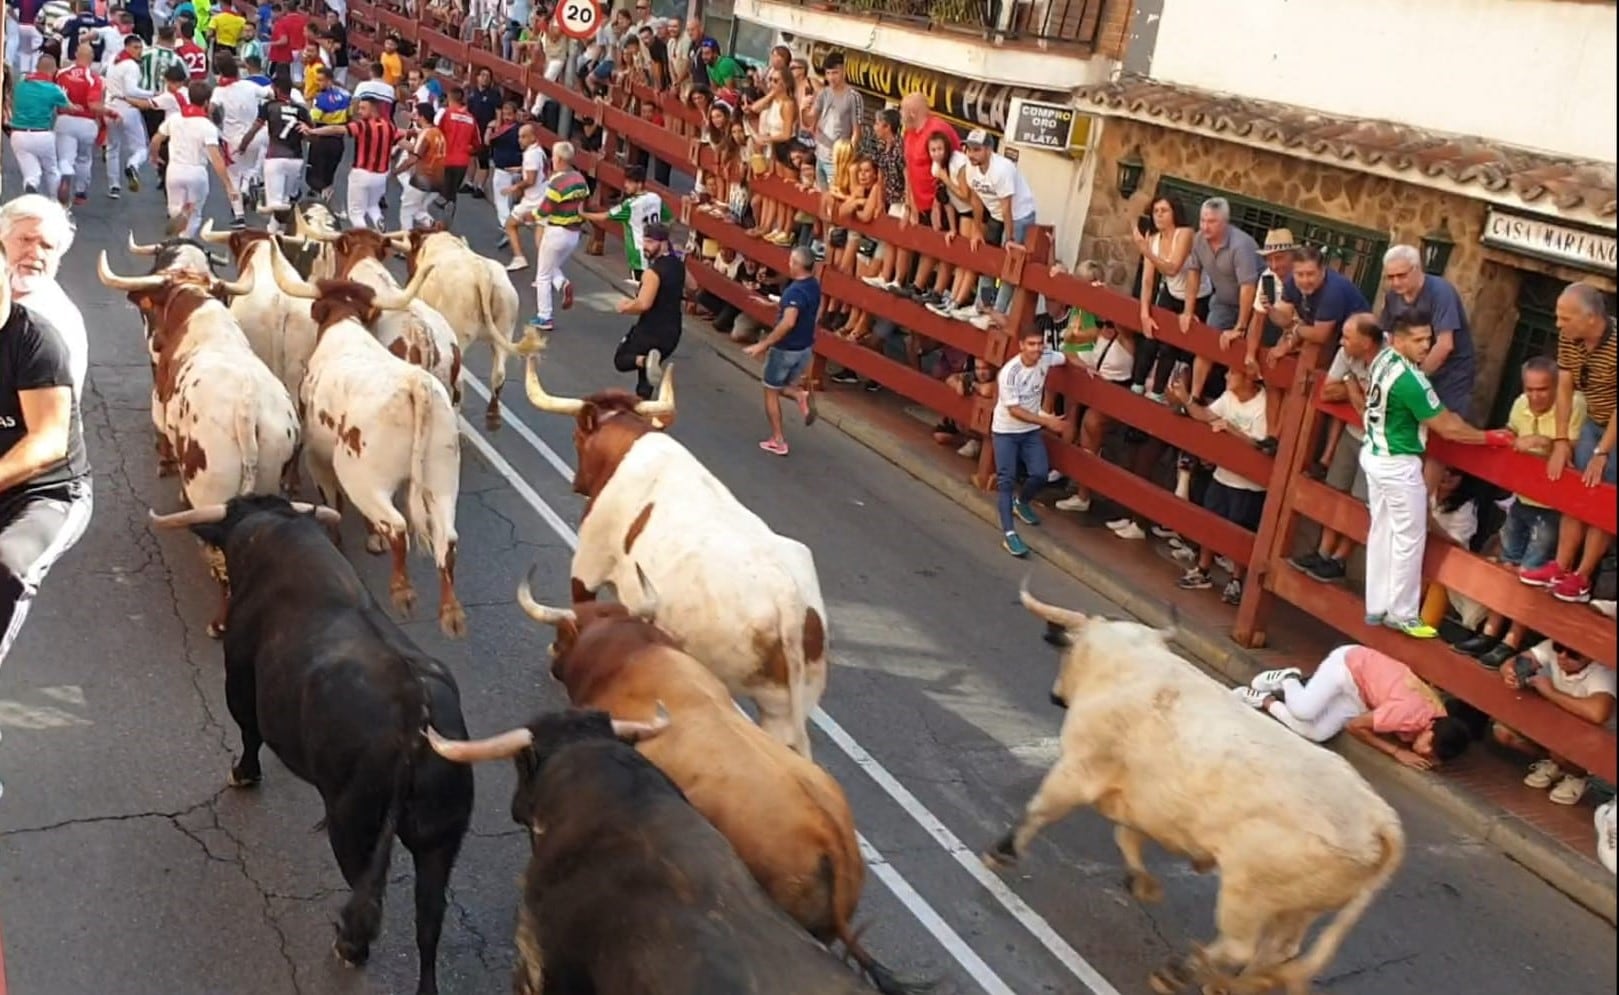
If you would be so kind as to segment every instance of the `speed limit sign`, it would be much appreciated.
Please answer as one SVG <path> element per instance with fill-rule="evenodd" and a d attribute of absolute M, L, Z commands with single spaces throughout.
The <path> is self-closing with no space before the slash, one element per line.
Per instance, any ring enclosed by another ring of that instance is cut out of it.
<path fill-rule="evenodd" d="M 560 30 L 566 35 L 576 40 L 585 41 L 592 40 L 600 30 L 601 8 L 597 0 L 563 0 L 556 7 L 555 16 Z"/>

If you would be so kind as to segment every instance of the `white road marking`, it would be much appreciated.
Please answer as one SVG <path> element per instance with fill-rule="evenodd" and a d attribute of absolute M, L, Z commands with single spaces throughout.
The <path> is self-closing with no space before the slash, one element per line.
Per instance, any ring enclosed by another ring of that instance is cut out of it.
<path fill-rule="evenodd" d="M 816 726 L 987 891 L 1025 929 L 1093 995 L 1119 995 L 1119 991 L 999 878 L 984 866 L 979 857 L 828 714 L 819 708 L 810 716 Z M 863 836 L 858 838 L 863 853 L 874 872 L 916 918 L 983 989 L 993 995 L 1014 995 L 1013 990 L 995 973 L 879 853 Z M 460 418 L 461 430 L 483 457 L 571 548 L 578 549 L 578 535 L 465 418 Z M 502 401 L 500 408 L 504 421 L 570 484 L 574 478 L 571 466 L 531 430 Z M 478 378 L 463 369 L 462 380 L 487 401 L 490 392 Z"/>

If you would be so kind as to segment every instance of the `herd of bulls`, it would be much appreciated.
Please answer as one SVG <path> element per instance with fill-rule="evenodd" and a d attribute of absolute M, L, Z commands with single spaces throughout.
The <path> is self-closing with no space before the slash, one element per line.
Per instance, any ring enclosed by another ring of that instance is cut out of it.
<path fill-rule="evenodd" d="M 666 431 L 676 416 L 672 369 L 652 401 L 611 389 L 580 399 L 548 394 L 535 370 L 539 339 L 512 340 L 518 302 L 504 271 L 446 231 L 337 231 L 321 207 L 301 208 L 294 236 L 241 231 L 129 248 L 156 259 L 149 275 L 117 276 L 100 255 L 101 281 L 128 294 L 146 321 L 161 472 L 178 473 L 188 510 L 152 518 L 155 527 L 188 528 L 201 542 L 223 598 L 209 631 L 223 640 L 227 703 L 244 741 L 230 783 L 258 783 L 263 745 L 322 795 L 328 839 L 351 893 L 340 914 L 335 951 L 346 963 L 363 964 L 377 935 L 394 839 L 413 857 L 420 993 L 433 993 L 448 882 L 472 815 L 475 763 L 510 758 L 519 774 L 510 812 L 532 843 L 517 916 L 514 991 L 531 995 L 699 995 L 916 991 L 862 948 L 852 924 L 866 876 L 849 805 L 838 783 L 812 760 L 806 725 L 828 682 L 828 619 L 810 549 L 773 531 Z M 1404 848 L 1397 817 L 1346 764 L 1245 708 L 1171 652 L 1162 634 L 1132 623 L 1089 620 L 1023 593 L 1028 609 L 1065 630 L 1070 645 L 1052 697 L 1069 710 L 1059 759 L 1015 828 L 985 858 L 1008 864 L 1041 828 L 1084 803 L 1115 822 L 1136 897 L 1152 901 L 1159 889 L 1140 861 L 1145 837 L 1222 874 L 1218 941 L 1152 976 L 1156 990 L 1304 991 L 1399 864 Z M 460 452 L 457 411 L 463 350 L 482 339 L 495 354 L 487 426 L 497 428 L 506 359 L 524 357 L 531 404 L 574 421 L 577 492 L 586 498 L 567 609 L 538 604 L 525 580 L 516 598 L 530 618 L 555 630 L 551 669 L 573 707 L 489 738 L 470 738 L 452 672 L 420 650 L 373 598 L 338 545 L 345 499 L 364 515 L 372 553 L 391 552 L 393 607 L 408 618 L 416 599 L 405 567 L 411 536 L 432 552 L 440 581 L 439 626 L 454 637 L 466 631 L 454 588 Z M 228 244 L 239 276 L 219 277 L 207 242 Z M 407 257 L 408 282 L 402 287 L 382 263 L 395 251 Z M 302 462 L 322 503 L 295 502 Z M 1299 949 L 1316 918 L 1338 912 L 1306 955 Z M 856 974 L 827 949 L 835 942 L 862 968 Z M 735 706 L 733 695 L 758 705 L 758 725 Z"/>

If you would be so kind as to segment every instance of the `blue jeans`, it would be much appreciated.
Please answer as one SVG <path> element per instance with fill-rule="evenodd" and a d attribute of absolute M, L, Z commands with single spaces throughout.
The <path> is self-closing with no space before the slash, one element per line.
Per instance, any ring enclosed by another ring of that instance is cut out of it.
<path fill-rule="evenodd" d="M 978 295 L 981 302 L 989 305 L 992 301 L 995 310 L 1005 313 L 1009 308 L 1015 287 L 1009 283 L 1001 283 L 998 293 L 995 289 L 997 276 L 981 275 L 978 287 Z M 1003 247 L 1010 243 L 1024 244 L 1029 230 L 1035 225 L 1035 214 L 1013 220 L 1009 228 L 1004 231 L 999 245 Z"/>
<path fill-rule="evenodd" d="M 1521 497 L 1513 503 L 1501 530 L 1502 562 L 1528 570 L 1539 568 L 1554 558 L 1558 539 L 1560 515 L 1555 509 L 1524 504 Z"/>
<path fill-rule="evenodd" d="M 1010 433 L 991 432 L 992 449 L 996 467 L 999 518 L 1003 532 L 1014 532 L 1012 511 L 1017 473 L 1021 462 L 1026 478 L 1018 500 L 1026 504 L 1046 485 L 1049 472 L 1049 461 L 1043 438 L 1043 433 L 1037 429 L 1026 432 Z"/>
<path fill-rule="evenodd" d="M 1593 455 L 1594 451 L 1607 427 L 1587 420 L 1583 425 L 1574 448 L 1573 461 L 1578 470 L 1583 471 Z M 1605 462 L 1602 480 L 1609 484 L 1619 483 L 1616 479 L 1616 456 L 1611 452 Z"/>
<path fill-rule="evenodd" d="M 762 378 L 766 388 L 778 390 L 793 386 L 810 367 L 813 357 L 813 348 L 793 350 L 772 347 L 767 353 Z"/>

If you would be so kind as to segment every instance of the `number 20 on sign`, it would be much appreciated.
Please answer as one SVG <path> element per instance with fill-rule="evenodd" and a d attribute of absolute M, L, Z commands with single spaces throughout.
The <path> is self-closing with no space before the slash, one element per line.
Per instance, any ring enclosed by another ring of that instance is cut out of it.
<path fill-rule="evenodd" d="M 560 30 L 567 36 L 580 41 L 587 41 L 595 37 L 600 28 L 601 8 L 597 0 L 564 0 L 556 6 L 555 16 Z"/>

